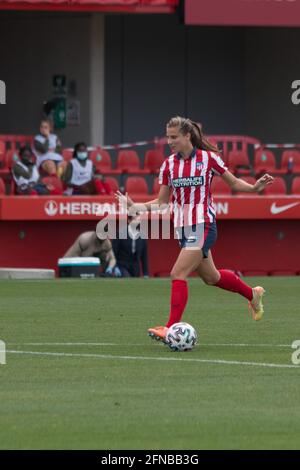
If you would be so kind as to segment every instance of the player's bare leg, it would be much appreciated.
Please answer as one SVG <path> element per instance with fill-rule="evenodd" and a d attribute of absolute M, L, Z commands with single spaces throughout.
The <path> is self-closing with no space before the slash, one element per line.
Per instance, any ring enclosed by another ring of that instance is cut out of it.
<path fill-rule="evenodd" d="M 218 271 L 214 264 L 210 250 L 208 253 L 208 258 L 204 258 L 201 260 L 197 269 L 198 274 L 207 285 L 214 285 L 233 292 L 239 293 L 249 300 L 249 307 L 252 317 L 255 321 L 259 321 L 262 318 L 264 311 L 262 300 L 265 290 L 259 286 L 252 288 L 246 284 L 233 273 L 229 271 L 222 270 Z M 225 279 L 222 279 L 222 274 Z"/>
<path fill-rule="evenodd" d="M 151 338 L 164 342 L 167 330 L 171 325 L 180 321 L 188 299 L 188 292 L 186 279 L 190 273 L 196 269 L 202 257 L 202 250 L 192 250 L 183 248 L 180 253 L 171 272 L 172 285 L 170 314 L 168 322 L 165 326 L 159 326 L 148 329 L 148 333 Z"/>
<path fill-rule="evenodd" d="M 209 250 L 207 258 L 202 257 L 202 258 L 199 263 L 196 271 L 203 281 L 208 285 L 216 285 L 219 281 L 221 276 L 214 263 L 212 256 L 211 251 Z"/>
<path fill-rule="evenodd" d="M 202 250 L 200 248 L 196 250 L 194 249 L 192 250 L 188 248 L 182 248 L 170 274 L 172 280 L 185 280 L 191 272 L 195 271 L 199 265 L 203 258 Z"/>

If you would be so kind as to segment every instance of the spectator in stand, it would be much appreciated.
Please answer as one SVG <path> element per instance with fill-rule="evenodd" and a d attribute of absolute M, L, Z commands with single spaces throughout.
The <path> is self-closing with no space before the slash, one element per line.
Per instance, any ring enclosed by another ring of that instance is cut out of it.
<path fill-rule="evenodd" d="M 14 180 L 16 184 L 16 193 L 20 195 L 58 195 L 63 193 L 50 184 L 46 184 L 42 181 L 35 161 L 35 157 L 30 147 L 20 147 L 19 156 L 20 160 L 16 162 L 12 169 L 12 173 Z"/>
<path fill-rule="evenodd" d="M 89 231 L 81 234 L 63 256 L 64 258 L 71 257 L 99 257 L 103 271 L 104 275 L 111 277 L 111 276 L 120 277 L 121 273 L 116 264 L 116 259 L 112 247 L 112 245 L 109 239 L 102 240 L 98 238 L 95 231 Z"/>
<path fill-rule="evenodd" d="M 73 159 L 68 162 L 63 178 L 64 181 L 67 186 L 65 194 L 70 195 L 84 194 L 89 195 L 95 194 L 102 195 L 112 195 L 112 191 L 110 186 L 104 179 L 103 175 L 95 175 L 95 168 L 92 161 L 90 160 L 87 147 L 84 141 L 76 144 L 74 148 Z"/>
<path fill-rule="evenodd" d="M 119 232 L 118 238 L 112 241 L 113 250 L 117 261 L 117 265 L 121 272 L 122 277 L 140 277 L 142 266 L 142 270 L 144 278 L 149 278 L 148 261 L 147 240 L 143 238 L 140 229 L 140 216 L 138 215 L 134 217 L 128 216 L 128 224 L 125 233 Z"/>
<path fill-rule="evenodd" d="M 36 135 L 34 141 L 34 146 L 35 152 L 37 159 L 37 165 L 41 174 L 44 173 L 44 176 L 57 176 L 61 177 L 66 167 L 66 163 L 60 153 L 62 149 L 61 143 L 57 135 L 52 133 L 52 126 L 51 121 L 47 119 L 43 119 L 40 124 L 40 134 Z"/>

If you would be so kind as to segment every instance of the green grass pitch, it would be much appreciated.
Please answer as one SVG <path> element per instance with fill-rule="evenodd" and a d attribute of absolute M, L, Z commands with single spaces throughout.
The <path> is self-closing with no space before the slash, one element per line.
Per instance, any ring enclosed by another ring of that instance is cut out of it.
<path fill-rule="evenodd" d="M 0 365 L 0 418 L 0 449 L 291 449 L 300 449 L 300 367 L 292 364 L 292 341 L 300 339 L 299 278 L 248 278 L 250 285 L 262 284 L 266 289 L 264 319 L 255 323 L 248 314 L 247 303 L 241 296 L 207 286 L 195 278 L 189 280 L 189 303 L 183 319 L 195 326 L 199 336 L 199 344 L 192 352 L 175 353 L 147 336 L 147 328 L 164 322 L 169 314 L 170 281 L 166 279 L 108 280 L 2 281 L 0 285 L 1 338 L 6 344 L 6 364 Z"/>

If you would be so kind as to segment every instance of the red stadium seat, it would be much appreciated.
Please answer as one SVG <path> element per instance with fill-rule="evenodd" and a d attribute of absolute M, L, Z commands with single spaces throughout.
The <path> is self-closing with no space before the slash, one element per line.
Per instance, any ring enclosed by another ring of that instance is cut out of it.
<path fill-rule="evenodd" d="M 6 146 L 4 141 L 0 140 L 0 158 L 4 158 L 5 153 L 6 149 Z"/>
<path fill-rule="evenodd" d="M 300 194 L 300 176 L 296 176 L 298 177 L 294 177 L 293 179 L 291 191 L 291 194 Z"/>
<path fill-rule="evenodd" d="M 19 159 L 19 157 L 17 151 L 13 150 L 8 150 L 6 153 L 6 167 L 10 169 L 14 166 L 14 165 Z"/>
<path fill-rule="evenodd" d="M 250 184 L 255 184 L 256 180 L 254 177 L 250 176 L 241 176 L 241 179 L 245 181 Z M 257 193 L 251 193 L 239 191 L 233 193 L 236 195 L 239 196 L 252 196 L 256 197 L 257 195 Z"/>
<path fill-rule="evenodd" d="M 15 163 L 15 162 L 19 160 L 18 154 L 16 150 L 8 150 L 5 155 L 2 165 L 0 165 L 0 177 L 4 177 L 6 178 L 11 176 L 11 170 Z"/>
<path fill-rule="evenodd" d="M 34 139 L 32 136 L 24 135 L 16 135 L 15 137 L 15 141 L 18 147 L 19 148 L 23 146 L 30 146 L 30 148 L 33 144 Z"/>
<path fill-rule="evenodd" d="M 16 184 L 14 179 L 12 176 L 10 183 L 10 192 L 9 194 L 11 195 L 15 195 L 16 193 Z"/>
<path fill-rule="evenodd" d="M 0 135 L 0 140 L 4 142 L 5 144 L 6 149 L 15 149 L 16 147 L 16 136 L 12 135 Z"/>
<path fill-rule="evenodd" d="M 144 170 L 150 172 L 148 173 L 152 173 L 157 174 L 165 158 L 164 154 L 161 151 L 157 150 L 149 150 L 145 152 Z"/>
<path fill-rule="evenodd" d="M 112 177 L 105 177 L 105 182 L 107 182 L 110 186 L 113 192 L 114 193 L 119 190 L 119 184 L 116 178 Z"/>
<path fill-rule="evenodd" d="M 130 194 L 148 194 L 148 187 L 146 182 L 144 178 L 140 176 L 129 176 L 126 181 L 125 186 L 125 192 L 127 192 Z"/>
<path fill-rule="evenodd" d="M 7 146 L 7 145 L 9 137 L 10 136 L 6 135 L 0 134 L 0 141 L 4 143 L 5 147 L 6 150 Z"/>
<path fill-rule="evenodd" d="M 217 148 L 218 148 L 218 144 L 216 140 L 212 137 L 207 137 L 207 141 L 208 140 L 210 144 Z"/>
<path fill-rule="evenodd" d="M 6 167 L 6 165 L 5 152 L 1 152 L 0 150 L 0 169 L 2 169 Z"/>
<path fill-rule="evenodd" d="M 254 160 L 254 164 L 255 174 L 259 174 L 267 172 L 272 173 L 276 172 L 276 168 L 275 157 L 272 151 L 264 149 L 260 149 L 255 152 Z"/>
<path fill-rule="evenodd" d="M 247 153 L 241 150 L 232 151 L 234 150 L 230 151 L 229 151 L 228 155 L 227 162 L 229 169 L 232 173 L 237 173 L 245 175 L 249 175 L 251 171 L 251 167 L 249 161 L 249 159 Z"/>
<path fill-rule="evenodd" d="M 6 191 L 5 188 L 5 184 L 2 178 L 0 178 L 0 195 L 5 195 Z"/>
<path fill-rule="evenodd" d="M 103 174 L 110 174 L 117 173 L 120 171 L 116 170 L 118 171 L 112 169 L 112 164 L 111 157 L 108 151 L 100 148 L 90 152 L 90 157 L 93 162 L 94 166 L 96 167 L 96 171 Z"/>
<path fill-rule="evenodd" d="M 6 149 L 14 150 L 24 145 L 28 145 L 32 146 L 33 145 L 34 137 L 30 135 L 4 135 L 0 134 L 0 140 L 4 142 L 5 144 Z"/>
<path fill-rule="evenodd" d="M 265 195 L 276 195 L 280 194 L 285 195 L 287 191 L 286 186 L 286 184 L 283 178 L 279 177 L 275 177 L 273 183 L 267 186 L 266 187 L 262 193 Z"/>
<path fill-rule="evenodd" d="M 117 167 L 120 172 L 125 173 L 144 173 L 145 171 L 140 168 L 140 160 L 138 155 L 136 151 L 132 150 L 120 150 L 118 154 L 117 163 Z"/>
<path fill-rule="evenodd" d="M 281 162 L 281 167 L 279 171 L 277 172 L 282 173 L 300 173 L 300 152 L 297 150 L 286 150 L 282 153 Z"/>
<path fill-rule="evenodd" d="M 8 143 L 10 147 L 11 150 L 17 150 L 17 140 L 15 135 L 11 135 L 8 141 Z"/>
<path fill-rule="evenodd" d="M 213 195 L 231 195 L 231 189 L 227 183 L 220 178 L 222 177 L 214 176 L 212 182 L 211 187 L 211 191 Z"/>

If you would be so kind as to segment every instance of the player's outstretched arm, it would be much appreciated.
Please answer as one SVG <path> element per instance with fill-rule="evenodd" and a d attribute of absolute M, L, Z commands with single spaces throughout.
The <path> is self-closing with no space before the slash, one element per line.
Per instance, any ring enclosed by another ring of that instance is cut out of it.
<path fill-rule="evenodd" d="M 147 202 L 141 203 L 135 203 L 130 197 L 127 192 L 125 195 L 118 191 L 115 194 L 115 196 L 118 200 L 120 205 L 126 210 L 133 214 L 150 211 L 154 209 L 161 209 L 163 205 L 168 205 L 170 196 L 170 188 L 165 185 L 161 185 L 159 193 L 157 198 L 153 200 Z"/>
<path fill-rule="evenodd" d="M 256 192 L 260 192 L 261 191 L 268 185 L 273 183 L 274 179 L 271 175 L 267 174 L 264 175 L 258 179 L 254 185 L 254 188 Z"/>
<path fill-rule="evenodd" d="M 264 175 L 256 181 L 254 185 L 248 183 L 242 179 L 235 177 L 232 173 L 227 170 L 222 176 L 222 179 L 230 186 L 232 190 L 236 191 L 247 192 L 259 192 L 263 190 L 266 186 L 273 183 L 274 179 L 271 175 L 267 174 Z"/>

